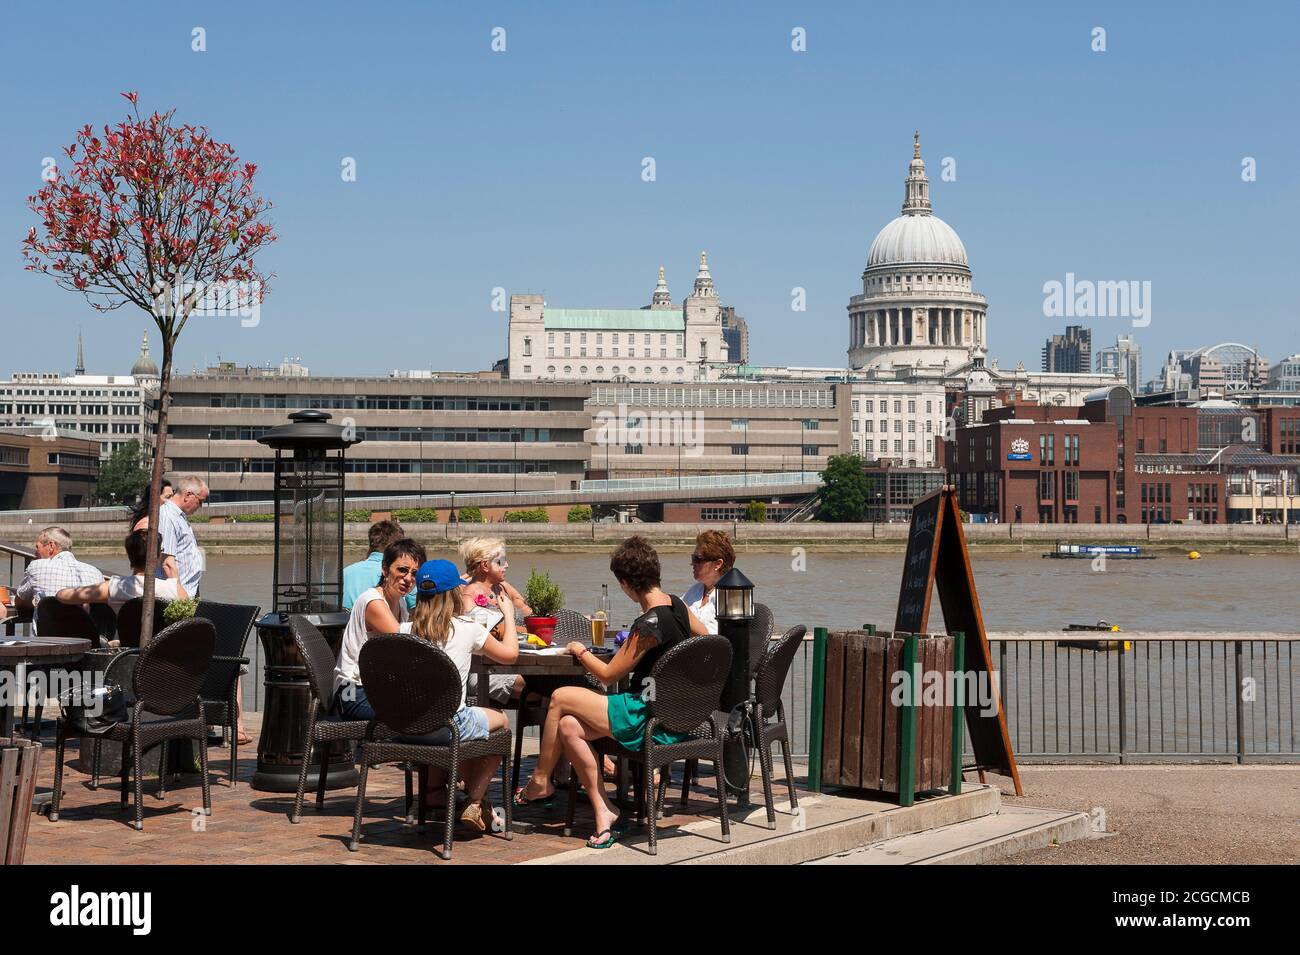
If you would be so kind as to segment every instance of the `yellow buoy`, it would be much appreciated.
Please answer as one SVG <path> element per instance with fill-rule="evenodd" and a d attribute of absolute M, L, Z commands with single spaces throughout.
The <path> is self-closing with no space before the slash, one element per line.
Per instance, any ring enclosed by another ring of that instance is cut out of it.
<path fill-rule="evenodd" d="M 1193 550 L 1188 553 L 1188 558 L 1192 560 L 1200 559 L 1201 555 L 1198 551 Z"/>

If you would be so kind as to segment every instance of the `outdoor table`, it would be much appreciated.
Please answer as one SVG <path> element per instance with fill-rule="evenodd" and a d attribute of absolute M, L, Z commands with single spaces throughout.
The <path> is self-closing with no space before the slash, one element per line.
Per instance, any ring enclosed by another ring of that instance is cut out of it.
<path fill-rule="evenodd" d="M 38 637 L 20 637 L 22 638 L 0 640 L 0 671 L 12 673 L 20 666 L 71 664 L 79 661 L 91 647 L 91 641 L 80 638 Z M 14 697 L 8 691 L 0 693 L 0 736 L 8 738 L 13 734 Z M 33 739 L 39 737 L 39 725 L 34 731 Z"/>
<path fill-rule="evenodd" d="M 501 663 L 492 661 L 480 654 L 473 655 L 470 672 L 485 676 L 489 674 L 521 674 L 527 682 L 529 677 L 572 677 L 576 685 L 583 682 L 583 676 L 587 671 L 580 661 L 564 649 L 567 645 L 551 647 L 546 653 L 526 646 L 521 643 L 519 655 L 514 663 Z M 593 647 L 593 651 L 607 659 L 615 653 L 611 638 L 605 647 Z M 591 647 L 590 640 L 581 640 L 584 645 Z"/>

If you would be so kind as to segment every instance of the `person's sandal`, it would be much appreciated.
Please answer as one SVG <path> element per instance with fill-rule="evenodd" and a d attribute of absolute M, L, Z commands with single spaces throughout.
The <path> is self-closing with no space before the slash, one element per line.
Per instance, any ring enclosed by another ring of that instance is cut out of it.
<path fill-rule="evenodd" d="M 523 808 L 530 807 L 535 807 L 543 809 L 551 809 L 553 806 L 557 791 L 554 791 L 546 796 L 532 798 L 525 796 L 526 785 L 520 787 L 515 793 L 513 801 L 515 807 Z"/>
<path fill-rule="evenodd" d="M 466 805 L 459 816 L 459 822 L 466 827 L 474 831 L 482 833 L 487 831 L 487 825 L 484 820 L 482 803 L 471 802 Z"/>
<path fill-rule="evenodd" d="M 607 849 L 612 847 L 617 841 L 620 834 L 612 828 L 606 828 L 594 834 L 586 842 L 586 847 L 592 849 Z"/>

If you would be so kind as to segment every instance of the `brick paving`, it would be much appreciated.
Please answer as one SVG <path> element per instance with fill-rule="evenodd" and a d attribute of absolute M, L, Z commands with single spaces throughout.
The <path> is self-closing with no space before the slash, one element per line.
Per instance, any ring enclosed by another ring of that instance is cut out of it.
<path fill-rule="evenodd" d="M 157 798 L 157 776 L 144 776 L 144 831 L 132 828 L 133 811 L 120 809 L 120 788 L 114 777 L 94 791 L 89 788 L 89 774 L 81 772 L 75 741 L 65 756 L 63 801 L 57 823 L 39 815 L 32 820 L 26 859 L 27 864 L 161 863 L 166 864 L 379 864 L 444 863 L 433 849 L 441 846 L 442 826 L 430 823 L 422 834 L 404 821 L 404 775 L 393 766 L 378 767 L 370 772 L 359 852 L 348 852 L 355 793 L 353 787 L 327 793 L 324 813 L 316 812 L 309 792 L 301 821 L 296 826 L 287 819 L 294 795 L 257 792 L 248 785 L 256 768 L 256 736 L 252 745 L 241 748 L 236 789 L 227 783 L 228 749 L 209 748 L 213 814 L 207 818 L 195 812 L 202 805 L 199 775 L 187 774 L 170 782 L 165 800 Z M 558 797 L 552 810 L 516 809 L 515 818 L 533 831 L 515 833 L 511 842 L 492 834 L 474 834 L 457 827 L 451 864 L 514 864 L 580 848 L 594 827 L 588 805 L 581 793 L 573 837 L 563 836 L 565 796 Z M 661 830 L 689 824 L 709 814 L 716 822 L 716 803 L 692 798 L 690 807 L 660 821 Z M 54 783 L 53 741 L 47 720 L 37 793 L 49 793 Z M 500 774 L 489 788 L 489 800 L 495 804 L 500 800 Z M 525 755 L 525 774 L 533 760 Z"/>

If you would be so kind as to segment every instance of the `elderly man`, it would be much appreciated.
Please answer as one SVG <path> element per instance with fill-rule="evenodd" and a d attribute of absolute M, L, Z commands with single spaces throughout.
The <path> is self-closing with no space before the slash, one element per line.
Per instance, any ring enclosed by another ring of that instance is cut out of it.
<path fill-rule="evenodd" d="M 197 595 L 204 570 L 204 557 L 187 518 L 196 513 L 208 497 L 209 489 L 202 479 L 190 474 L 177 480 L 175 494 L 161 503 L 159 513 L 160 547 L 163 558 L 156 575 L 164 579 L 174 577 L 179 579 L 185 591 L 192 596 Z"/>
<path fill-rule="evenodd" d="M 37 558 L 28 564 L 22 581 L 15 595 L 16 606 L 22 610 L 34 609 L 41 599 L 54 596 L 60 589 L 94 585 L 104 581 L 104 575 L 96 568 L 77 560 L 72 552 L 72 538 L 66 530 L 57 526 L 51 526 L 42 530 L 36 538 L 35 547 Z"/>

